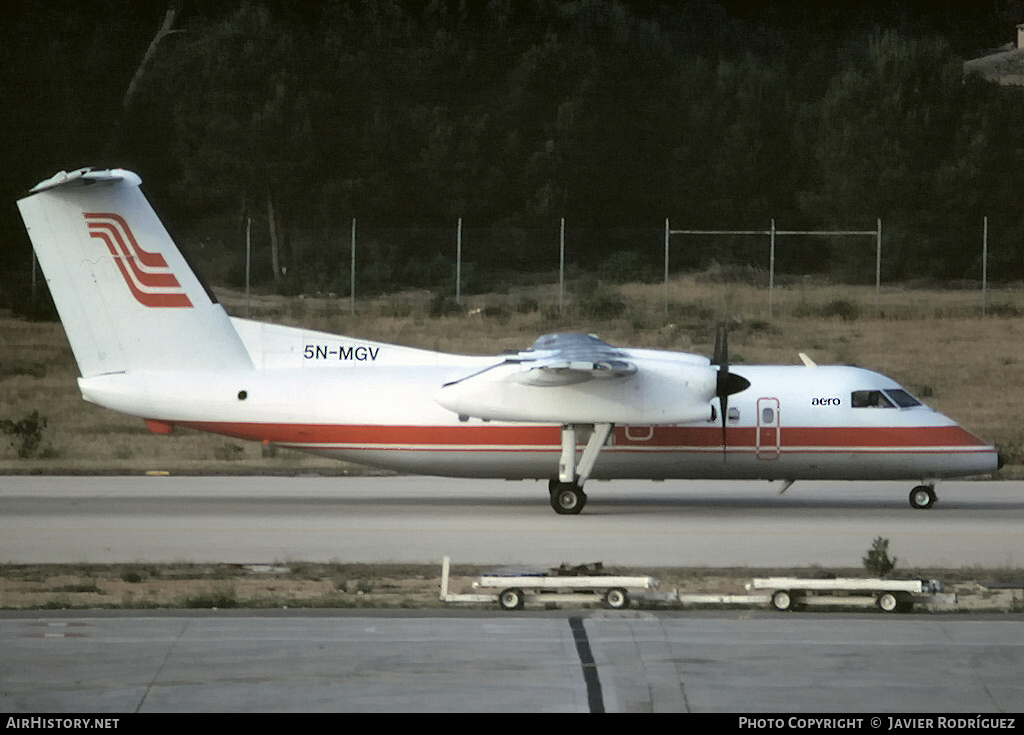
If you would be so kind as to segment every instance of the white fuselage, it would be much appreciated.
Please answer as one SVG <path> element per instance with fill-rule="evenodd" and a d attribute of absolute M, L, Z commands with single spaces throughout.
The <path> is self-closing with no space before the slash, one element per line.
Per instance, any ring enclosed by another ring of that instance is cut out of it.
<path fill-rule="evenodd" d="M 987 473 L 998 468 L 998 452 L 943 416 L 921 405 L 883 375 L 849 367 L 728 366 L 727 330 L 720 328 L 713 359 L 674 351 L 616 348 L 589 334 L 545 334 L 527 349 L 489 358 L 453 355 L 230 317 L 202 285 L 140 189 L 141 177 L 128 170 L 64 170 L 33 187 L 17 204 L 80 369 L 82 396 L 94 403 L 144 419 L 159 434 L 179 425 L 405 472 L 453 476 L 550 479 L 552 506 L 560 513 L 579 513 L 586 499 L 581 488 L 588 478 L 929 479 Z M 935 501 L 931 488 L 914 488 L 910 503 L 925 508 Z"/>
<path fill-rule="evenodd" d="M 449 476 L 547 479 L 556 476 L 561 445 L 559 424 L 487 421 L 461 417 L 434 400 L 440 387 L 494 364 L 496 358 L 453 355 L 232 319 L 257 369 L 232 372 L 138 372 L 81 379 L 82 394 L 92 402 L 168 425 L 177 425 L 277 445 L 400 472 Z M 850 397 L 856 392 L 894 390 L 900 386 L 878 373 L 852 367 L 740 366 L 733 366 L 751 385 L 729 399 L 725 448 L 719 416 L 674 426 L 617 424 L 592 473 L 592 478 L 930 479 L 988 473 L 997 469 L 997 451 L 928 407 L 853 407 Z M 670 364 L 677 358 L 681 371 L 695 364 L 695 355 L 625 349 L 628 356 Z M 585 430 L 577 441 L 586 443 Z"/>

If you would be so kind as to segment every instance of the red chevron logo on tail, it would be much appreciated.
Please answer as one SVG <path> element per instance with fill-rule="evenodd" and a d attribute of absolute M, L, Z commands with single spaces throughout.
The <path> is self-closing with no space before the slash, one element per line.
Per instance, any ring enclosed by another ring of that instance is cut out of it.
<path fill-rule="evenodd" d="M 119 215 L 113 213 L 87 212 L 84 215 L 90 236 L 102 240 L 113 258 L 131 292 L 138 302 L 148 307 L 182 307 L 189 308 L 193 306 L 176 277 L 161 254 L 147 251 L 140 246 L 127 222 Z"/>

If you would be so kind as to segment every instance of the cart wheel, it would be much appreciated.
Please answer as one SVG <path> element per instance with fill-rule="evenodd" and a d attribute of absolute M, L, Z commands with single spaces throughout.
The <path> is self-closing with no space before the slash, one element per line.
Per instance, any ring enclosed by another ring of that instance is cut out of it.
<path fill-rule="evenodd" d="M 604 603 L 607 608 L 617 610 L 627 608 L 630 602 L 629 596 L 625 590 L 620 588 L 615 588 L 607 591 L 604 596 Z"/>
<path fill-rule="evenodd" d="M 891 593 L 883 593 L 877 598 L 876 603 L 881 610 L 887 612 L 897 612 L 900 607 L 899 601 L 895 595 Z"/>
<path fill-rule="evenodd" d="M 783 611 L 788 611 L 793 609 L 793 599 L 788 590 L 779 590 L 774 592 L 771 598 L 771 604 L 776 610 Z"/>
<path fill-rule="evenodd" d="M 506 610 L 511 610 L 522 609 L 524 606 L 524 596 L 523 591 L 517 588 L 511 588 L 502 591 L 499 596 L 499 605 Z"/>

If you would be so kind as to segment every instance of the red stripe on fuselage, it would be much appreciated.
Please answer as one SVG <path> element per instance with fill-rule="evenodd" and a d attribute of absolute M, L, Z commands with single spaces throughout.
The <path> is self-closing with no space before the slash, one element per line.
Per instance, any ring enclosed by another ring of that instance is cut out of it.
<path fill-rule="evenodd" d="M 528 449 L 557 449 L 560 445 L 560 431 L 558 426 L 459 426 L 357 425 L 179 421 L 173 421 L 178 425 L 239 438 L 285 444 L 321 445 L 345 445 L 351 448 L 386 449 L 392 447 L 450 448 L 456 446 L 469 450 L 495 448 Z M 782 429 L 782 450 L 792 447 L 816 451 L 893 448 L 961 447 L 965 449 L 987 449 L 986 444 L 958 426 L 936 427 L 814 427 Z M 615 447 L 619 449 L 644 448 L 663 450 L 721 447 L 721 428 L 712 426 L 704 427 L 655 427 L 649 440 L 628 439 L 624 427 L 616 428 Z M 754 447 L 756 429 L 752 427 L 728 428 L 728 441 L 731 448 Z M 631 427 L 630 434 L 637 436 L 636 430 Z"/>
<path fill-rule="evenodd" d="M 960 426 L 940 426 L 936 427 L 781 427 L 781 447 L 815 447 L 819 448 L 858 447 L 987 446 Z M 722 446 L 721 427 L 711 427 L 654 427 L 650 439 L 630 439 L 625 428 L 616 428 L 616 446 L 687 447 Z M 728 444 L 739 446 L 755 446 L 757 427 L 731 427 L 727 429 Z M 762 444 L 766 441 L 764 434 L 766 429 L 762 428 Z M 636 430 L 631 428 L 628 433 L 637 436 Z"/>
<path fill-rule="evenodd" d="M 175 421 L 176 425 L 247 439 L 280 443 L 346 444 L 374 447 L 384 445 L 464 445 L 468 447 L 517 445 L 546 447 L 560 444 L 560 429 L 555 426 L 446 426 L 297 424 Z"/>
<path fill-rule="evenodd" d="M 948 447 L 983 447 L 987 445 L 959 426 L 939 426 L 935 427 L 872 427 L 782 428 L 782 446 L 831 446 L 854 447 L 870 446 L 903 447 L 937 446 Z"/>

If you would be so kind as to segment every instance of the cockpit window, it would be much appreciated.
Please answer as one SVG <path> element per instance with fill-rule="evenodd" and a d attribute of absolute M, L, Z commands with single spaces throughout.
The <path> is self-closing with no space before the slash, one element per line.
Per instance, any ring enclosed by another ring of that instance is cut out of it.
<path fill-rule="evenodd" d="M 856 408 L 908 408 L 922 405 L 919 401 L 902 389 L 888 389 L 884 391 L 876 390 L 868 390 L 854 391 L 851 396 L 851 407 Z"/>
<path fill-rule="evenodd" d="M 894 408 L 893 404 L 880 390 L 863 390 L 859 391 L 854 391 L 851 396 L 851 406 L 854 408 Z"/>
<path fill-rule="evenodd" d="M 885 391 L 886 395 L 901 408 L 907 408 L 921 405 L 920 402 L 904 390 L 900 389 L 890 389 Z"/>

